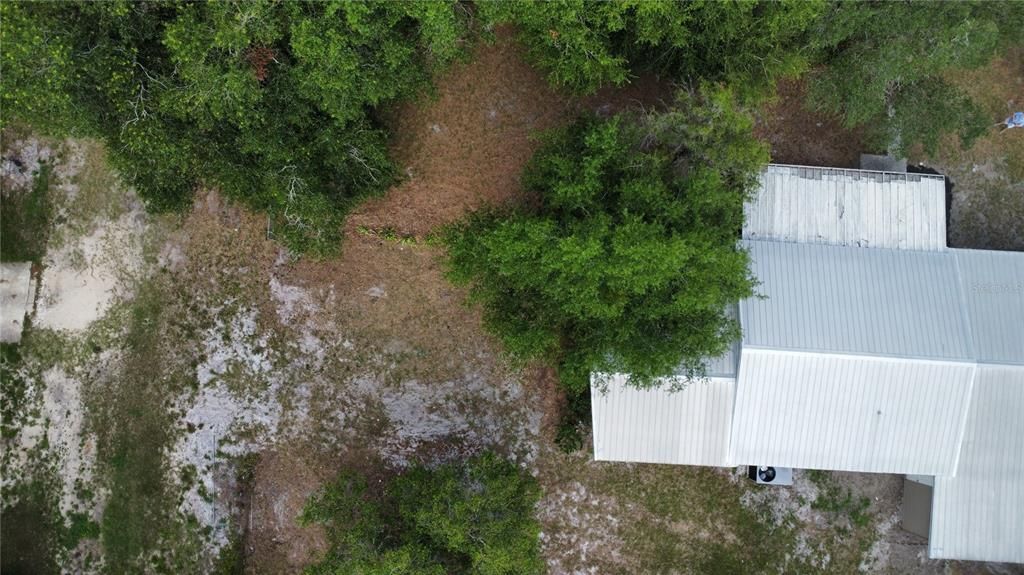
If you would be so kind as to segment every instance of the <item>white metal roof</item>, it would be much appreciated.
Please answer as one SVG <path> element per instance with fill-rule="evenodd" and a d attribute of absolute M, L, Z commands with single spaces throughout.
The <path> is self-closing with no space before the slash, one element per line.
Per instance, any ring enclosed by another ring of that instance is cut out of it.
<path fill-rule="evenodd" d="M 958 471 L 955 477 L 936 477 L 935 482 L 929 543 L 929 555 L 935 558 L 1015 562 L 1024 564 L 1024 412 L 1024 366 L 982 366 L 978 370 L 963 439 Z"/>
<path fill-rule="evenodd" d="M 688 383 L 685 388 L 672 392 L 662 388 L 642 390 L 627 386 L 623 375 L 612 375 L 606 382 L 606 393 L 602 393 L 597 384 L 592 387 L 592 409 L 595 459 L 600 460 L 654 463 L 726 466 L 735 380 L 730 378 L 713 378 Z"/>
<path fill-rule="evenodd" d="M 730 458 L 734 464 L 767 464 L 799 468 L 934 475 L 953 474 L 972 381 L 974 364 L 772 350 L 744 349 L 736 391 Z"/>
<path fill-rule="evenodd" d="M 954 256 L 947 252 L 924 252 L 758 241 L 745 241 L 752 258 L 752 271 L 761 283 L 757 291 L 766 297 L 745 299 L 740 305 L 744 347 L 869 354 L 883 356 L 961 360 L 971 358 L 970 341 L 963 312 Z"/>
<path fill-rule="evenodd" d="M 807 243 L 937 251 L 946 250 L 945 180 L 942 176 L 781 165 L 769 165 L 761 175 L 761 189 L 745 207 L 743 238 Z"/>
<path fill-rule="evenodd" d="M 977 360 L 984 363 L 1002 363 L 1024 365 L 1024 252 L 1009 252 L 956 249 L 952 251 L 957 259 L 959 274 Z"/>

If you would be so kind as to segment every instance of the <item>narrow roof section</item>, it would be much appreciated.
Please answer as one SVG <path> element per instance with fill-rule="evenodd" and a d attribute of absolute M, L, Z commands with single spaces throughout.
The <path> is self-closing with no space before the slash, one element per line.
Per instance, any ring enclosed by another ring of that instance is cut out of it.
<path fill-rule="evenodd" d="M 1021 408 L 1024 404 L 1024 366 L 996 366 L 980 365 L 978 369 L 964 434 L 959 464 L 955 477 L 935 477 L 929 545 L 929 556 L 936 558 L 1024 563 L 1024 522 L 1020 513 L 1024 508 L 1024 419 L 1021 415 Z"/>
<path fill-rule="evenodd" d="M 752 200 L 745 205 L 744 239 L 930 251 L 946 250 L 945 180 L 943 176 L 829 168 L 780 165 L 774 164 L 767 167 L 760 177 L 761 187 Z"/>
<path fill-rule="evenodd" d="M 995 363 L 1024 365 L 1024 252 L 985 251 L 956 249 L 952 250 L 957 260 L 960 279 L 977 360 L 982 363 Z"/>
<path fill-rule="evenodd" d="M 694 465 L 726 466 L 735 386 L 735 380 L 730 378 L 715 378 L 689 382 L 681 389 L 672 392 L 667 387 L 643 390 L 627 386 L 623 374 L 604 377 L 595 375 L 591 390 L 595 460 Z M 685 383 L 683 378 L 667 378 L 665 385 Z"/>
<path fill-rule="evenodd" d="M 949 252 L 928 252 L 760 241 L 743 241 L 752 256 L 752 271 L 761 283 L 757 289 L 765 298 L 748 298 L 739 304 L 744 331 L 743 347 L 958 361 L 972 359 L 970 336 L 963 311 L 955 258 Z"/>

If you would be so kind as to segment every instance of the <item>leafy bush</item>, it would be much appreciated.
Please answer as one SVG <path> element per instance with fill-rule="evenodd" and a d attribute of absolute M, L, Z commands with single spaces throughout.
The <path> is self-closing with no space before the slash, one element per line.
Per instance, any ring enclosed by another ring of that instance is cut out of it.
<path fill-rule="evenodd" d="M 372 492 L 364 478 L 351 472 L 344 473 L 309 501 L 300 519 L 305 523 L 321 523 L 327 526 L 332 546 L 328 558 L 307 570 L 314 574 L 459 574 L 504 575 L 540 573 L 543 567 L 539 554 L 539 528 L 533 517 L 533 509 L 539 497 L 539 489 L 533 479 L 510 463 L 486 452 L 465 462 L 443 465 L 433 469 L 417 467 L 396 478 L 382 492 Z"/>
<path fill-rule="evenodd" d="M 386 133 L 375 111 L 382 105 L 414 94 L 428 86 L 432 72 L 461 55 L 466 15 L 454 0 L 432 2 L 125 2 L 3 3 L 2 64 L 6 76 L 0 94 L 6 121 L 17 118 L 51 134 L 85 134 L 101 136 L 110 146 L 114 163 L 154 209 L 174 209 L 187 205 L 195 185 L 213 186 L 273 216 L 274 229 L 288 246 L 299 251 L 327 252 L 337 243 L 342 215 L 360 198 L 387 189 L 397 174 L 387 155 Z"/>
<path fill-rule="evenodd" d="M 707 88 L 699 94 L 681 93 L 675 111 L 641 117 L 619 116 L 609 119 L 584 118 L 568 127 L 548 133 L 524 174 L 523 185 L 537 196 L 536 205 L 505 213 L 482 211 L 447 230 L 449 274 L 454 283 L 470 285 L 470 299 L 483 305 L 486 325 L 502 339 L 511 356 L 524 360 L 541 359 L 558 364 L 562 381 L 572 392 L 585 389 L 592 371 L 629 373 L 634 384 L 643 385 L 679 369 L 693 376 L 704 372 L 704 358 L 722 354 L 739 333 L 738 323 L 727 314 L 725 307 L 753 293 L 747 254 L 736 245 L 743 218 L 743 202 L 754 189 L 768 152 L 752 135 L 752 119 L 740 110 L 729 90 Z"/>
<path fill-rule="evenodd" d="M 564 452 L 571 453 L 582 449 L 585 436 L 591 426 L 591 395 L 589 389 L 582 389 L 567 394 L 567 405 L 565 410 L 562 414 L 557 428 L 555 442 Z"/>
<path fill-rule="evenodd" d="M 823 1 L 795 2 L 739 2 L 659 0 L 629 0 L 614 2 L 594 0 L 568 0 L 557 2 L 531 0 L 518 2 L 483 2 L 479 4 L 480 18 L 489 23 L 515 23 L 533 61 L 546 72 L 552 84 L 585 93 L 607 84 L 620 85 L 640 71 L 656 71 L 675 81 L 702 79 L 728 81 L 744 93 L 762 93 L 773 85 L 776 77 L 802 72 L 808 62 L 801 48 L 809 25 L 825 7 Z"/>

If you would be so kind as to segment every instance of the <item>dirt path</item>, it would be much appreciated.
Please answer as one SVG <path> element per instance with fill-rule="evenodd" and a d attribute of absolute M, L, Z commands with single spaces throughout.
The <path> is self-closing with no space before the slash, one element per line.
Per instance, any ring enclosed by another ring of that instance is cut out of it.
<path fill-rule="evenodd" d="M 671 97 L 671 89 L 650 76 L 642 78 L 622 90 L 604 90 L 581 101 L 553 91 L 540 73 L 525 62 L 524 51 L 516 42 L 510 29 L 497 29 L 493 43 L 477 44 L 468 63 L 460 63 L 436 80 L 437 92 L 400 107 L 391 114 L 396 136 L 392 152 L 406 180 L 379 199 L 364 204 L 349 219 L 349 227 L 394 228 L 398 233 L 422 236 L 439 225 L 447 223 L 484 204 L 501 205 L 520 198 L 520 173 L 538 144 L 532 137 L 539 131 L 559 125 L 583 110 L 606 115 L 631 106 L 655 106 Z"/>

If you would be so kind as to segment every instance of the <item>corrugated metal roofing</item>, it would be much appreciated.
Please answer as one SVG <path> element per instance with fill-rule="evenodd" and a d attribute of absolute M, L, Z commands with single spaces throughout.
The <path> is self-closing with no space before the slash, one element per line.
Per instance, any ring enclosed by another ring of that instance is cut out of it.
<path fill-rule="evenodd" d="M 771 165 L 762 173 L 760 190 L 745 207 L 744 239 L 918 250 L 941 251 L 946 249 L 945 181 L 942 176 L 779 165 Z"/>
<path fill-rule="evenodd" d="M 1024 365 L 1024 252 L 1006 252 L 956 249 L 952 251 L 957 259 L 959 274 L 976 355 L 979 362 L 990 363 L 1004 363 Z"/>
<path fill-rule="evenodd" d="M 932 557 L 1024 563 L 1024 439 L 1024 366 L 989 366 L 981 365 L 978 370 L 964 435 L 958 470 L 955 477 L 937 477 L 935 483 L 930 533 L 929 552 Z"/>
<path fill-rule="evenodd" d="M 596 386 L 592 388 L 592 407 L 595 460 L 722 466 L 726 465 L 735 380 L 727 378 L 711 378 L 707 380 L 692 382 L 675 393 L 664 389 L 641 390 L 625 385 L 625 376 L 610 376 L 605 394 Z"/>
<path fill-rule="evenodd" d="M 923 252 L 760 241 L 744 241 L 752 257 L 752 271 L 762 284 L 757 289 L 765 298 L 748 298 L 739 305 L 744 332 L 743 345 L 766 348 L 879 355 L 884 356 L 960 360 L 972 357 L 966 321 L 963 313 L 954 256 L 947 252 Z"/>
<path fill-rule="evenodd" d="M 953 473 L 971 386 L 974 364 L 750 349 L 744 348 L 736 392 L 730 459 L 734 464 L 766 464 L 799 468 L 936 475 Z"/>

